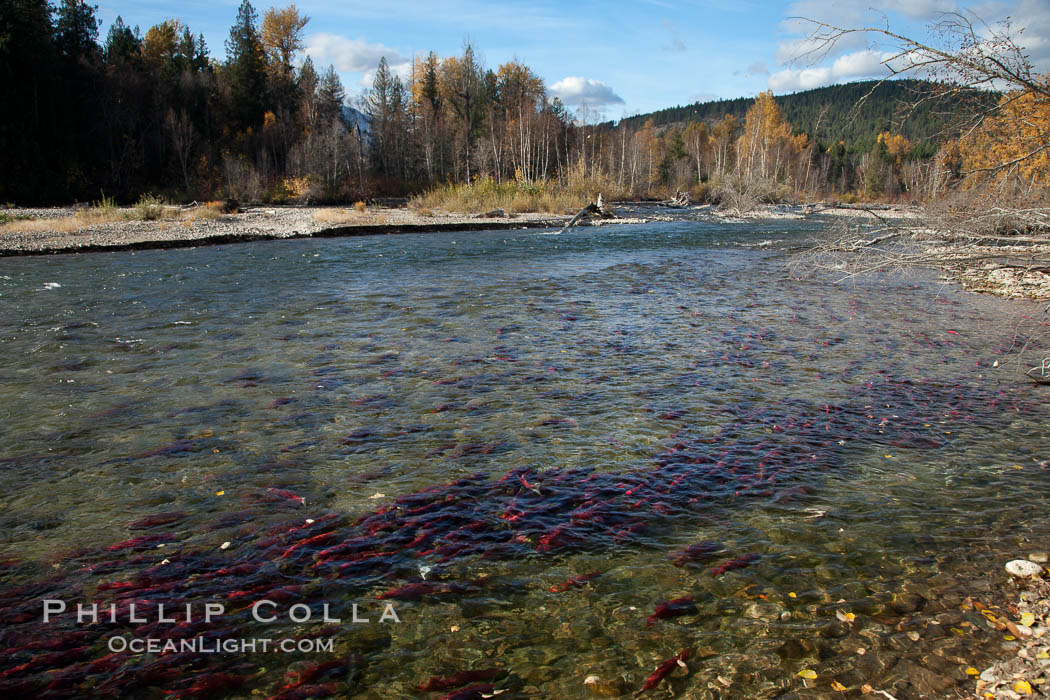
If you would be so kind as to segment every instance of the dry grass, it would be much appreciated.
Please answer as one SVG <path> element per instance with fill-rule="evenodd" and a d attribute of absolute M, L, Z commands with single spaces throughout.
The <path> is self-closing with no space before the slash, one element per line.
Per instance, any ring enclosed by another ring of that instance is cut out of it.
<path fill-rule="evenodd" d="M 363 203 L 358 201 L 353 210 L 342 208 L 326 208 L 315 211 L 313 217 L 316 221 L 330 225 L 350 225 L 385 224 L 389 218 L 386 213 L 368 213 Z"/>
<path fill-rule="evenodd" d="M 73 233 L 92 226 L 129 221 L 153 221 L 183 218 L 191 219 L 202 218 L 213 219 L 221 215 L 221 203 L 215 202 L 184 213 L 177 208 L 166 205 L 161 199 L 146 195 L 135 206 L 128 208 L 117 208 L 111 199 L 105 199 L 89 208 L 78 209 L 73 215 L 49 218 L 15 219 L 0 224 L 0 235 L 22 233 Z"/>
<path fill-rule="evenodd" d="M 183 212 L 181 217 L 186 221 L 209 220 L 215 220 L 227 215 L 224 211 L 224 203 L 220 201 L 213 201 Z"/>
<path fill-rule="evenodd" d="M 320 223 L 335 225 L 362 223 L 365 218 L 356 212 L 343 208 L 324 208 L 316 210 L 313 214 L 313 218 Z"/>
<path fill-rule="evenodd" d="M 442 186 L 410 199 L 409 206 L 418 212 L 440 210 L 469 214 L 483 213 L 497 209 L 510 213 L 539 213 L 572 214 L 596 198 L 598 193 L 602 193 L 606 200 L 622 199 L 626 194 L 611 180 L 593 176 L 585 176 L 578 172 L 573 172 L 563 180 L 498 182 L 490 178 L 481 178 L 470 184 L 455 184 Z"/>

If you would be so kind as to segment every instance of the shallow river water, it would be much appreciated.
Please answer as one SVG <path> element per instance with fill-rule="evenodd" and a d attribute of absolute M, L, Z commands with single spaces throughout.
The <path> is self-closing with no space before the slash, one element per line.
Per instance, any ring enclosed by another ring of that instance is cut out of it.
<path fill-rule="evenodd" d="M 785 249 L 817 232 L 819 223 L 682 223 L 586 229 L 556 237 L 535 230 L 269 242 L 204 248 L 0 260 L 0 679 L 3 696 L 68 697 L 437 697 L 476 685 L 476 696 L 565 698 L 636 693 L 662 662 L 689 649 L 685 664 L 647 694 L 701 697 L 812 697 L 868 684 L 902 698 L 963 693 L 973 687 L 966 672 L 1009 643 L 965 602 L 995 597 L 1005 561 L 1046 547 L 1048 491 L 1045 392 L 1017 381 L 1011 363 L 1016 322 L 1041 308 L 964 293 L 924 273 L 843 283 L 793 276 Z M 294 650 L 208 651 L 207 642 L 295 639 Z M 131 640 L 192 641 L 198 648 L 131 648 Z M 76 619 L 77 603 L 101 607 L 100 620 Z M 203 620 L 208 602 L 223 612 Z"/>

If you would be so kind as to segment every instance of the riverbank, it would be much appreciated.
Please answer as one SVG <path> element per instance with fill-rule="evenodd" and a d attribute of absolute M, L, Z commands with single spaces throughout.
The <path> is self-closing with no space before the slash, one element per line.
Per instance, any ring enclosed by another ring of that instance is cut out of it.
<path fill-rule="evenodd" d="M 568 214 L 490 212 L 476 215 L 399 207 L 288 207 L 251 207 L 234 214 L 212 214 L 203 207 L 167 207 L 163 217 L 153 220 L 135 220 L 128 209 L 129 218 L 95 222 L 74 207 L 3 210 L 7 223 L 0 225 L 0 257 L 158 248 L 181 248 L 275 239 L 384 235 L 452 231 L 471 231 L 540 228 L 560 229 L 571 219 Z M 1023 265 L 1025 258 L 1050 256 L 1050 245 L 1030 242 L 1015 246 L 970 244 L 963 248 L 925 241 L 920 264 L 942 268 L 947 278 L 969 290 L 1010 298 L 1050 299 L 1050 274 L 1040 267 Z M 922 208 L 886 205 L 840 205 L 821 202 L 801 205 L 768 205 L 746 212 L 722 210 L 710 204 L 678 208 L 652 203 L 622 203 L 615 203 L 616 219 L 583 220 L 582 224 L 610 225 L 689 220 L 712 220 L 736 223 L 752 220 L 795 220 L 815 217 L 838 220 L 842 223 L 892 221 L 906 231 L 923 217 Z M 920 228 L 909 234 L 917 241 L 923 237 Z"/>
<path fill-rule="evenodd" d="M 999 573 L 1012 581 L 1003 584 L 1004 591 L 1002 599 L 995 601 L 968 600 L 964 606 L 981 614 L 984 618 L 984 625 L 1003 636 L 1000 659 L 983 670 L 971 667 L 966 672 L 976 678 L 975 697 L 1002 700 L 1017 700 L 1029 696 L 1045 697 L 1050 694 L 1050 619 L 1050 583 L 1044 578 L 1047 553 L 1039 551 L 1030 553 L 1025 560 L 1015 560 L 1006 565 L 1011 574 Z"/>
<path fill-rule="evenodd" d="M 545 214 L 527 214 L 496 216 L 476 216 L 434 213 L 425 216 L 404 208 L 367 207 L 362 210 L 340 207 L 250 207 L 237 213 L 208 217 L 195 217 L 196 208 L 169 207 L 166 217 L 155 220 L 119 220 L 79 225 L 74 207 L 61 208 L 4 210 L 10 223 L 0 226 L 0 256 L 29 255 L 158 248 L 176 248 L 264 240 L 338 236 L 355 236 L 428 232 L 560 227 L 569 217 Z"/>
<path fill-rule="evenodd" d="M 1 212 L 7 223 L 0 223 L 0 256 L 48 254 L 153 248 L 172 248 L 274 239 L 376 235 L 449 231 L 468 231 L 563 227 L 570 221 L 571 214 L 489 212 L 474 214 L 390 206 L 344 207 L 248 207 L 236 213 L 222 214 L 203 206 L 165 207 L 162 215 L 150 220 L 137 219 L 134 208 L 116 210 L 116 215 L 96 221 L 87 209 L 74 207 L 5 209 Z M 872 209 L 820 203 L 807 205 L 770 205 L 746 212 L 726 211 L 709 204 L 677 208 L 649 202 L 619 202 L 614 205 L 619 218 L 583 220 L 580 225 L 609 225 L 675 221 L 691 219 L 737 221 L 781 219 L 788 220 L 818 216 L 873 218 Z M 917 210 L 903 207 L 880 207 L 880 214 L 898 219 L 918 217 Z"/>

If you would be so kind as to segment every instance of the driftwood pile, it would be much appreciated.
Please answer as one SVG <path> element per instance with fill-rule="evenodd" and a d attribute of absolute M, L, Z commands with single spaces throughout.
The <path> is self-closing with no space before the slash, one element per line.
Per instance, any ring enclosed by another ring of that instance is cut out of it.
<path fill-rule="evenodd" d="M 683 208 L 691 206 L 691 198 L 688 192 L 684 192 L 676 189 L 676 193 L 669 201 L 665 203 L 667 207 L 678 208 Z"/>

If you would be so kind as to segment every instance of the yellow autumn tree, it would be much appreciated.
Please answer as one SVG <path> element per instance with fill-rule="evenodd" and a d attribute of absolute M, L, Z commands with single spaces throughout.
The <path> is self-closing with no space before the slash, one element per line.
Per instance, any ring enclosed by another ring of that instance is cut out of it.
<path fill-rule="evenodd" d="M 894 135 L 889 132 L 881 132 L 877 138 L 877 142 L 885 145 L 889 156 L 895 164 L 900 165 L 904 157 L 912 150 L 912 144 L 907 138 L 899 134 Z"/>
<path fill-rule="evenodd" d="M 777 180 L 782 173 L 791 137 L 792 127 L 785 119 L 771 92 L 767 91 L 759 94 L 755 101 L 746 114 L 743 132 L 737 142 L 738 171 L 748 181 L 758 178 Z"/>
<path fill-rule="evenodd" d="M 261 40 L 267 60 L 267 66 L 272 74 L 285 78 L 291 77 L 293 70 L 293 62 L 296 56 L 304 47 L 302 32 L 310 18 L 300 14 L 296 6 L 292 4 L 283 9 L 269 8 L 264 15 L 261 30 Z"/>
<path fill-rule="evenodd" d="M 1025 188 L 1050 186 L 1050 98 L 1034 91 L 1006 93 L 1000 100 L 998 109 L 973 132 L 958 141 L 956 146 L 962 161 L 962 173 L 972 175 L 971 182 L 992 182 L 1015 184 Z M 1050 73 L 1041 79 L 1050 88 Z"/>
<path fill-rule="evenodd" d="M 166 67 L 174 65 L 175 58 L 179 51 L 179 40 L 186 28 L 178 19 L 168 19 L 148 29 L 143 39 L 141 51 L 143 58 L 148 65 L 155 70 L 161 70 Z"/>

